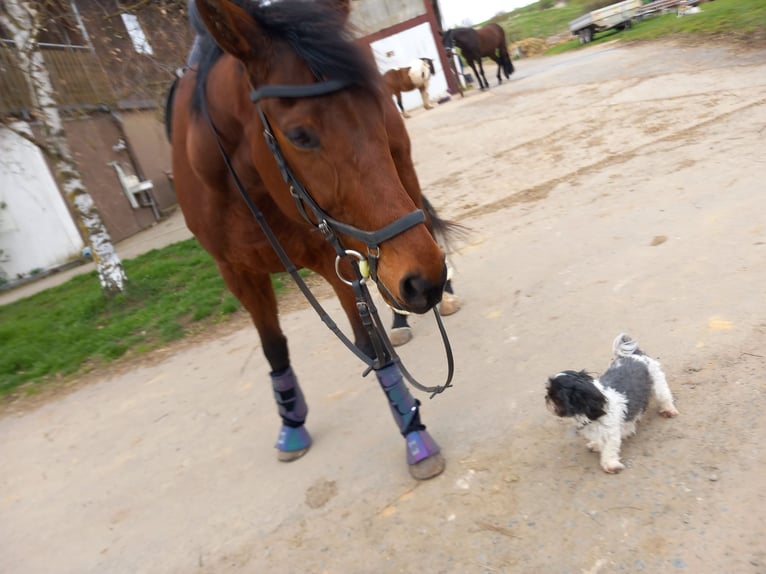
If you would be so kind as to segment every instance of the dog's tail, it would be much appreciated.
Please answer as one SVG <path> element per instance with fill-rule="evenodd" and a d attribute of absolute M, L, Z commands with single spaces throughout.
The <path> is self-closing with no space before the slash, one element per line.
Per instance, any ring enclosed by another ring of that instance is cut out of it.
<path fill-rule="evenodd" d="M 615 339 L 613 343 L 613 353 L 614 357 L 627 357 L 640 352 L 637 341 L 633 339 L 627 334 L 621 332 Z"/>

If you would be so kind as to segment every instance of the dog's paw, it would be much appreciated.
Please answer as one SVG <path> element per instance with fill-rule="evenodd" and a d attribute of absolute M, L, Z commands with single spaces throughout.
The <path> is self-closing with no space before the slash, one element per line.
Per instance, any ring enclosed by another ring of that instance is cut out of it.
<path fill-rule="evenodd" d="M 659 411 L 662 416 L 667 418 L 671 418 L 675 417 L 679 415 L 679 411 L 674 407 L 667 407 L 669 408 L 664 408 Z"/>
<path fill-rule="evenodd" d="M 625 467 L 618 459 L 617 460 L 604 462 L 601 465 L 602 470 L 607 473 L 611 474 L 615 474 L 625 469 Z"/>

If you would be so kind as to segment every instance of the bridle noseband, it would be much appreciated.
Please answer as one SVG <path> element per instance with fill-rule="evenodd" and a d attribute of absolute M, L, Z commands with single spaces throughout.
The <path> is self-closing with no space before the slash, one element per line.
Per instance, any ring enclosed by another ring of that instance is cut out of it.
<path fill-rule="evenodd" d="M 350 81 L 328 80 L 311 84 L 299 85 L 267 85 L 251 89 L 250 99 L 255 104 L 264 128 L 264 137 L 296 204 L 298 211 L 306 221 L 320 231 L 336 252 L 336 270 L 341 280 L 352 287 L 355 293 L 358 311 L 372 343 L 376 356 L 373 360 L 346 337 L 317 301 L 284 250 L 259 209 L 247 192 L 232 165 L 206 107 L 203 106 L 207 120 L 215 137 L 218 148 L 240 194 L 288 272 L 322 320 L 349 349 L 368 365 L 365 376 L 373 369 L 382 368 L 392 361 L 397 362 L 407 380 L 422 391 L 432 393 L 431 398 L 451 386 L 454 369 L 454 363 L 450 345 L 438 311 L 433 309 L 443 340 L 448 362 L 448 375 L 444 386 L 424 387 L 410 375 L 395 352 L 382 324 L 365 283 L 369 275 L 393 305 L 396 299 L 379 279 L 377 273 L 381 244 L 426 220 L 424 212 L 418 208 L 376 231 L 366 231 L 334 219 L 322 209 L 290 168 L 260 103 L 263 98 L 306 98 L 327 95 L 350 87 Z M 366 258 L 356 251 L 344 249 L 337 232 L 363 242 L 367 248 Z M 343 278 L 339 271 L 339 261 L 348 256 L 354 273 L 354 279 Z"/>

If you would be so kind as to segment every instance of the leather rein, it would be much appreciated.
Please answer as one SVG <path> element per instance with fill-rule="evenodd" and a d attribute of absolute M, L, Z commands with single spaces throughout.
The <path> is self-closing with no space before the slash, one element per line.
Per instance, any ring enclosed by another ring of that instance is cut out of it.
<path fill-rule="evenodd" d="M 245 189 L 231 162 L 205 104 L 203 109 L 220 153 L 239 193 L 290 276 L 322 320 L 344 345 L 368 366 L 363 376 L 392 362 L 397 363 L 404 377 L 417 389 L 431 394 L 431 398 L 449 388 L 454 374 L 454 360 L 451 347 L 440 315 L 435 305 L 433 309 L 446 354 L 448 370 L 446 381 L 443 385 L 429 387 L 421 384 L 407 371 L 389 339 L 366 284 L 367 276 L 371 277 L 392 302 L 396 300 L 379 280 L 377 272 L 381 243 L 425 221 L 425 214 L 418 208 L 376 231 L 365 231 L 332 218 L 320 207 L 290 168 L 280 148 L 269 122 L 260 105 L 262 98 L 304 98 L 326 95 L 347 88 L 350 83 L 337 80 L 328 80 L 312 84 L 300 85 L 267 85 L 251 90 L 250 99 L 255 104 L 264 128 L 264 137 L 302 217 L 311 225 L 318 229 L 336 252 L 336 271 L 343 282 L 351 286 L 355 294 L 357 310 L 373 345 L 376 358 L 371 358 L 347 337 L 320 304 L 302 278 L 260 210 Z M 342 247 L 338 232 L 362 241 L 367 247 L 367 256 Z M 339 262 L 348 257 L 355 276 L 351 279 L 344 278 L 339 271 Z"/>

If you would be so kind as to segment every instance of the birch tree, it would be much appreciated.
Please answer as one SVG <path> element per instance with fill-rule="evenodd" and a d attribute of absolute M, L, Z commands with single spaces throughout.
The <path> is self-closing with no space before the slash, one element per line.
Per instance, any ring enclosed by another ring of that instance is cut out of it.
<path fill-rule="evenodd" d="M 50 77 L 38 41 L 38 36 L 41 29 L 41 13 L 30 0 L 3 0 L 0 4 L 0 22 L 10 35 L 14 43 L 19 64 L 27 80 L 34 108 L 34 115 L 40 122 L 43 128 L 43 140 L 39 141 L 24 130 L 13 130 L 18 134 L 38 146 L 49 158 L 67 201 L 76 215 L 77 222 L 91 248 L 102 289 L 107 295 L 114 295 L 124 290 L 127 279 L 122 263 L 114 248 L 111 238 L 91 197 L 86 188 L 69 148 Z"/>

